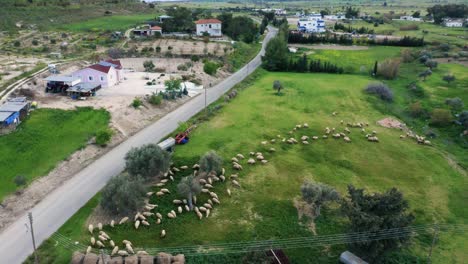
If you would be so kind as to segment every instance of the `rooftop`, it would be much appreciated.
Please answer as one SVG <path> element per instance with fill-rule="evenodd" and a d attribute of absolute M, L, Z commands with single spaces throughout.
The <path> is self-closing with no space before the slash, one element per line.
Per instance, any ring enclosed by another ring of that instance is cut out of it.
<path fill-rule="evenodd" d="M 0 112 L 0 122 L 2 122 L 9 118 L 13 113 L 14 112 Z"/>
<path fill-rule="evenodd" d="M 80 78 L 78 77 L 67 76 L 61 75 L 56 75 L 54 76 L 50 76 L 45 79 L 46 81 L 61 82 L 69 82 L 80 81 Z"/>
<path fill-rule="evenodd" d="M 80 84 L 73 86 L 67 89 L 67 92 L 79 92 L 83 93 L 90 92 L 95 89 L 100 88 L 100 86 L 99 84 L 91 83 L 80 83 Z"/>
<path fill-rule="evenodd" d="M 99 64 L 95 64 L 90 66 L 87 68 L 93 69 L 97 71 L 103 72 L 104 73 L 108 73 L 109 71 L 112 66 L 106 66 Z"/>
<path fill-rule="evenodd" d="M 26 102 L 6 102 L 6 103 L 0 106 L 0 112 L 17 112 L 21 110 L 26 106 L 29 104 Z"/>
<path fill-rule="evenodd" d="M 216 19 L 202 19 L 195 22 L 197 24 L 221 24 L 222 22 L 220 20 Z"/>

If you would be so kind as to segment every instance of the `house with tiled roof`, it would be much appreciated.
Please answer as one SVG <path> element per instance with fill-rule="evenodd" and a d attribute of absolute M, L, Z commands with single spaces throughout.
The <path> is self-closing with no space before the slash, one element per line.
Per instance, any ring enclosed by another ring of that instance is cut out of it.
<path fill-rule="evenodd" d="M 221 37 L 222 35 L 222 28 L 221 26 L 222 22 L 220 20 L 216 19 L 202 19 L 195 22 L 196 26 L 196 35 L 199 36 L 203 36 L 206 34 L 213 37 Z"/>
<path fill-rule="evenodd" d="M 73 77 L 80 78 L 82 83 L 88 83 L 99 84 L 102 88 L 114 86 L 124 80 L 123 68 L 121 64 L 120 60 L 112 60 L 104 60 L 80 70 L 79 70 L 71 74 Z"/>

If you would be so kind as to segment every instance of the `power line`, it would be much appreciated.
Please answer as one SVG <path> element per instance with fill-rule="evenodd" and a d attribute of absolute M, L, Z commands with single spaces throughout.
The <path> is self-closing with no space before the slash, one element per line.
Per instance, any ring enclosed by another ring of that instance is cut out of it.
<path fill-rule="evenodd" d="M 441 225 L 425 225 L 372 231 L 357 232 L 340 234 L 324 235 L 309 237 L 299 237 L 283 239 L 275 239 L 259 241 L 246 241 L 238 242 L 183 246 L 173 247 L 148 248 L 144 250 L 151 254 L 155 255 L 160 252 L 177 253 L 181 253 L 187 256 L 210 255 L 228 254 L 241 253 L 258 250 L 265 250 L 277 248 L 287 249 L 312 247 L 341 244 L 358 243 L 411 236 L 416 236 L 422 233 L 427 233 L 431 232 L 435 229 L 439 231 L 456 231 L 463 232 L 468 231 L 468 225 L 445 224 Z M 75 251 L 85 251 L 87 246 L 75 243 L 65 236 L 59 233 L 56 233 L 51 237 L 59 243 L 68 248 Z"/>

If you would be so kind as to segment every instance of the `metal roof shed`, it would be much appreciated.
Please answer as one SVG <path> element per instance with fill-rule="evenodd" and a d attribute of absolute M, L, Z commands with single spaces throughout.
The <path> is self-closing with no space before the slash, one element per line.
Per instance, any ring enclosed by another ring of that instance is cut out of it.
<path fill-rule="evenodd" d="M 15 113 L 13 112 L 0 112 L 0 123 L 2 123 L 6 120 Z"/>
<path fill-rule="evenodd" d="M 73 86 L 81 82 L 81 79 L 78 77 L 69 76 L 57 75 L 53 75 L 55 76 L 50 76 L 45 79 L 48 82 L 54 82 L 63 83 L 70 86 Z"/>
<path fill-rule="evenodd" d="M 28 106 L 28 103 L 26 102 L 20 102 L 22 103 L 16 102 L 6 102 L 6 103 L 0 106 L 0 112 L 18 112 Z"/>

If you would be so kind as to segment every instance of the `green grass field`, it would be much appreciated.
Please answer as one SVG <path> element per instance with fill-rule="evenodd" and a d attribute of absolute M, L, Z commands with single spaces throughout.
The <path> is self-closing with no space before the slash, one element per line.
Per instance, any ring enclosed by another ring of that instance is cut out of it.
<path fill-rule="evenodd" d="M 255 81 L 239 94 L 234 101 L 224 106 L 222 110 L 208 122 L 201 124 L 193 133 L 189 144 L 177 147 L 173 159 L 176 165 L 192 165 L 207 151 L 213 149 L 226 159 L 227 176 L 231 173 L 229 159 L 239 152 L 247 156 L 250 151 L 261 151 L 270 162 L 266 165 L 249 166 L 243 161 L 244 170 L 240 175 L 241 190 L 226 184 L 216 184 L 215 191 L 219 194 L 222 205 L 215 207 L 210 217 L 199 221 L 193 213 L 185 213 L 172 220 L 167 220 L 166 213 L 175 208 L 170 202 L 179 197 L 176 193 L 176 182 L 166 185 L 173 193 L 160 199 L 152 197 L 150 202 L 159 204 L 158 211 L 164 215 L 163 223 L 159 226 L 151 219 L 152 226 L 135 231 L 132 223 L 111 229 L 106 225 L 105 230 L 114 241 L 131 240 L 137 248 L 160 248 L 176 246 L 311 236 L 312 232 L 307 227 L 307 218 L 299 219 L 293 200 L 300 197 L 300 186 L 306 179 L 329 184 L 344 194 L 348 184 L 366 188 L 370 191 L 384 191 L 395 186 L 403 192 L 416 216 L 416 224 L 449 223 L 467 223 L 468 211 L 464 208 L 466 204 L 468 179 L 450 166 L 444 154 L 436 147 L 421 146 L 412 141 L 399 139 L 400 131 L 377 126 L 375 122 L 387 116 L 378 111 L 362 90 L 371 79 L 365 76 L 320 74 L 268 73 L 260 70 Z M 353 129 L 350 135 L 353 142 L 349 144 L 333 139 L 321 139 L 308 145 L 290 145 L 280 142 L 263 147 L 259 142 L 275 138 L 278 134 L 285 136 L 296 124 L 307 122 L 311 127 L 294 133 L 294 137 L 322 135 L 325 127 L 334 127 L 341 130 L 340 120 L 371 123 L 368 130 L 377 130 L 381 143 L 369 143 L 358 129 Z M 433 254 L 433 263 L 462 263 L 466 256 L 466 236 L 443 232 Z M 344 245 L 285 250 L 293 263 L 336 263 L 339 253 L 345 249 Z M 59 232 L 85 245 L 89 243 L 89 234 L 86 230 L 85 217 L 97 203 L 94 199 L 64 225 Z M 347 222 L 333 205 L 316 220 L 316 231 L 318 235 L 341 233 L 346 232 Z M 55 246 L 55 239 L 50 239 L 39 249 L 43 256 L 51 255 L 50 263 L 61 263 L 71 257 L 71 250 L 63 247 L 60 242 Z M 414 245 L 403 252 L 424 259 L 431 240 L 430 235 L 413 238 Z M 189 257 L 190 263 L 239 263 L 241 255 L 234 254 L 229 256 Z M 284 94 L 278 97 L 271 88 L 274 80 L 280 80 L 285 87 Z M 164 240 L 159 238 L 160 229 L 165 229 L 168 235 Z M 227 185 L 234 191 L 230 199 L 225 192 Z M 266 152 L 271 146 L 278 150 L 272 154 Z M 176 181 L 185 175 L 189 172 L 176 174 Z M 207 200 L 207 195 L 198 195 L 199 201 Z M 330 114 L 335 111 L 340 113 L 335 117 Z"/>
<path fill-rule="evenodd" d="M 87 141 L 93 136 L 96 131 L 107 127 L 110 117 L 108 113 L 104 110 L 94 110 L 87 108 L 80 108 L 76 110 L 70 111 L 47 109 L 41 109 L 33 111 L 25 122 L 19 126 L 17 130 L 11 134 L 0 136 L 0 201 L 7 195 L 15 191 L 17 188 L 13 180 L 16 176 L 21 175 L 25 176 L 29 182 L 40 176 L 44 175 L 55 167 L 57 163 L 67 158 L 75 151 L 85 146 Z"/>
<path fill-rule="evenodd" d="M 382 61 L 389 58 L 399 57 L 401 48 L 397 47 L 372 46 L 365 50 L 337 50 L 313 49 L 312 45 L 312 50 L 308 50 L 304 51 L 308 56 L 309 59 L 319 60 L 322 62 L 330 62 L 344 68 L 345 73 L 359 73 L 367 75 L 373 69 L 375 61 Z"/>
<path fill-rule="evenodd" d="M 146 21 L 156 18 L 156 14 L 135 14 L 133 15 L 121 15 L 105 16 L 97 18 L 90 19 L 83 22 L 62 25 L 57 27 L 62 30 L 73 31 L 124 31 L 134 26 L 142 24 Z"/>

